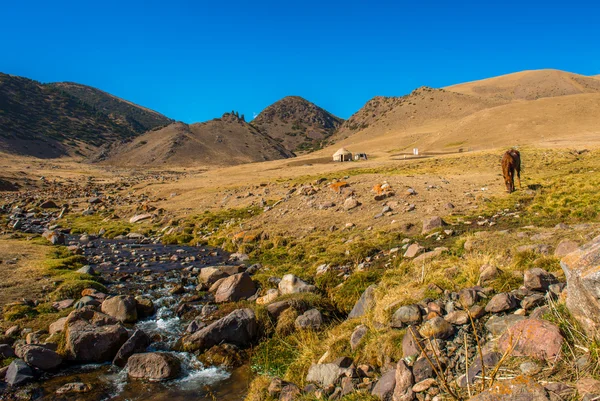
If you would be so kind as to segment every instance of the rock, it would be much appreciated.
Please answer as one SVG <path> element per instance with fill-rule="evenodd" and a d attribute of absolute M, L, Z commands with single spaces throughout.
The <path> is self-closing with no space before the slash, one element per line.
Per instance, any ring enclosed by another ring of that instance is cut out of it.
<path fill-rule="evenodd" d="M 531 295 L 524 298 L 521 302 L 521 307 L 527 311 L 535 308 L 544 304 L 545 302 L 545 297 L 543 294 L 539 293 L 535 293 Z"/>
<path fill-rule="evenodd" d="M 189 323 L 189 324 L 186 329 L 186 333 L 192 334 L 207 326 L 205 323 L 198 319 L 196 319 Z"/>
<path fill-rule="evenodd" d="M 413 367 L 413 373 L 415 382 L 420 382 L 434 376 L 434 371 L 429 361 L 424 357 L 420 357 L 414 362 Z"/>
<path fill-rule="evenodd" d="M 152 214 L 139 214 L 141 215 L 136 215 L 130 218 L 129 223 L 137 223 L 152 218 Z"/>
<path fill-rule="evenodd" d="M 524 362 L 520 364 L 520 369 L 523 374 L 527 376 L 532 376 L 537 374 L 541 372 L 542 368 L 539 364 L 535 362 L 530 361 L 528 362 Z"/>
<path fill-rule="evenodd" d="M 215 294 L 215 302 L 219 303 L 228 302 L 235 302 L 240 300 L 249 298 L 255 294 L 257 290 L 256 284 L 246 272 L 230 276 L 224 279 Z"/>
<path fill-rule="evenodd" d="M 292 303 L 293 303 L 292 300 L 284 300 L 282 301 L 274 302 L 270 304 L 267 306 L 267 310 L 269 314 L 270 315 L 276 319 L 278 319 L 280 314 L 284 311 L 291 307 Z"/>
<path fill-rule="evenodd" d="M 300 389 L 294 384 L 293 383 L 289 383 L 283 387 L 280 392 L 279 401 L 293 401 L 297 400 L 301 393 Z"/>
<path fill-rule="evenodd" d="M 238 261 L 239 262 L 245 262 L 249 260 L 250 259 L 248 255 L 244 253 L 232 253 L 229 258 L 229 261 L 232 262 Z"/>
<path fill-rule="evenodd" d="M 468 371 L 468 383 L 472 385 L 475 381 L 477 377 L 482 375 L 483 371 L 483 367 L 485 365 L 486 373 L 494 369 L 501 359 L 502 355 L 497 352 L 487 352 L 483 351 L 483 364 L 481 358 L 478 354 L 470 365 Z M 467 382 L 467 376 L 463 375 L 458 379 L 458 385 L 462 388 L 468 387 Z"/>
<path fill-rule="evenodd" d="M 315 292 L 317 288 L 313 285 L 310 285 L 305 282 L 299 278 L 292 274 L 287 274 L 280 281 L 278 286 L 279 290 L 282 295 L 289 294 L 311 292 Z"/>
<path fill-rule="evenodd" d="M 124 367 L 127 363 L 130 356 L 136 353 L 140 353 L 144 352 L 151 342 L 150 338 L 144 331 L 137 329 L 121 347 L 113 360 L 113 364 L 120 367 Z"/>
<path fill-rule="evenodd" d="M 58 389 L 56 390 L 56 394 L 60 395 L 76 393 L 85 393 L 91 391 L 91 385 L 80 382 L 74 382 L 72 383 L 68 383 L 62 386 Z"/>
<path fill-rule="evenodd" d="M 191 351 L 202 351 L 224 342 L 236 345 L 240 347 L 246 347 L 252 344 L 256 339 L 258 335 L 258 325 L 254 312 L 250 309 L 236 309 L 226 316 L 193 334 L 183 338 L 183 345 L 186 350 Z"/>
<path fill-rule="evenodd" d="M 278 399 L 282 389 L 284 385 L 287 385 L 287 383 L 282 381 L 281 379 L 276 377 L 272 379 L 267 389 L 267 392 L 269 396 L 273 398 Z"/>
<path fill-rule="evenodd" d="M 96 307 L 101 305 L 101 301 L 100 303 L 96 298 L 89 296 L 83 296 L 80 300 L 75 303 L 73 307 L 76 309 L 79 309 L 87 307 Z"/>
<path fill-rule="evenodd" d="M 416 243 L 414 243 L 409 246 L 403 256 L 406 258 L 413 258 L 419 255 L 424 249 L 423 247 Z"/>
<path fill-rule="evenodd" d="M 402 352 L 403 358 L 420 355 L 421 351 L 416 341 L 422 342 L 422 337 L 414 326 L 409 326 L 407 329 L 402 341 Z"/>
<path fill-rule="evenodd" d="M 155 307 L 153 301 L 149 298 L 141 296 L 135 296 L 137 314 L 139 319 L 143 319 L 154 315 L 155 311 Z"/>
<path fill-rule="evenodd" d="M 396 385 L 396 369 L 391 369 L 383 374 L 377 382 L 374 387 L 371 393 L 374 396 L 383 401 L 393 401 L 393 398 Z"/>
<path fill-rule="evenodd" d="M 535 268 L 524 271 L 524 286 L 528 289 L 532 291 L 547 291 L 549 286 L 553 284 L 557 284 L 559 281 L 555 276 L 540 268 Z"/>
<path fill-rule="evenodd" d="M 600 281 L 600 235 L 577 250 L 564 257 L 560 263 L 567 279 L 567 290 L 566 305 L 572 315 L 580 324 L 587 335 L 600 340 L 600 294 L 597 289 Z"/>
<path fill-rule="evenodd" d="M 527 319 L 523 316 L 511 314 L 503 316 L 494 315 L 484 324 L 489 333 L 494 336 L 498 336 L 506 332 L 508 328 L 521 321 Z"/>
<path fill-rule="evenodd" d="M 0 344 L 0 359 L 15 358 L 16 356 L 15 352 L 14 351 L 10 345 L 6 344 Z"/>
<path fill-rule="evenodd" d="M 23 360 L 19 359 L 14 359 L 8 367 L 5 376 L 5 380 L 8 385 L 16 387 L 24 384 L 31 381 L 35 378 L 32 370 Z"/>
<path fill-rule="evenodd" d="M 18 335 L 20 330 L 20 327 L 17 325 L 13 325 L 15 326 L 12 326 L 5 331 L 5 336 L 8 337 L 13 337 Z"/>
<path fill-rule="evenodd" d="M 23 345 L 20 350 L 21 357 L 28 365 L 45 371 L 54 370 L 62 363 L 62 357 L 56 353 L 56 352 L 44 347 L 35 345 Z"/>
<path fill-rule="evenodd" d="M 421 327 L 419 332 L 423 337 L 428 338 L 434 338 L 445 339 L 449 337 L 454 334 L 454 330 L 453 326 L 441 317 L 437 316 L 425 322 Z"/>
<path fill-rule="evenodd" d="M 345 210 L 351 210 L 359 206 L 360 204 L 356 198 L 350 197 L 345 200 L 343 206 Z"/>
<path fill-rule="evenodd" d="M 393 396 L 393 401 L 412 401 L 414 398 L 414 396 L 412 388 L 414 384 L 414 378 L 412 373 L 410 369 L 402 359 L 397 364 L 395 372 L 395 386 Z"/>
<path fill-rule="evenodd" d="M 54 209 L 59 208 L 57 204 L 53 201 L 52 200 L 48 200 L 43 202 L 42 202 L 39 207 L 43 209 Z"/>
<path fill-rule="evenodd" d="M 67 317 L 63 317 L 54 322 L 54 323 L 50 324 L 48 332 L 50 336 L 51 335 L 62 332 L 64 331 L 66 320 L 67 322 Z"/>
<path fill-rule="evenodd" d="M 269 289 L 264 296 L 257 298 L 256 303 L 260 305 L 266 305 L 272 302 L 280 296 L 279 290 L 275 289 Z"/>
<path fill-rule="evenodd" d="M 94 275 L 96 274 L 94 269 L 90 266 L 89 265 L 85 265 L 76 271 L 77 273 L 90 275 Z"/>
<path fill-rule="evenodd" d="M 560 401 L 565 400 L 572 399 L 575 394 L 575 389 L 567 384 L 558 382 L 545 383 L 544 387 L 547 391 L 550 397 L 550 401 Z"/>
<path fill-rule="evenodd" d="M 480 276 L 478 281 L 478 285 L 484 285 L 495 279 L 499 276 L 500 272 L 500 271 L 496 266 L 490 265 L 483 265 L 480 271 Z"/>
<path fill-rule="evenodd" d="M 449 323 L 455 325 L 463 325 L 469 323 L 469 317 L 467 312 L 463 311 L 456 310 L 456 311 L 451 312 L 444 316 L 444 320 L 445 320 Z"/>
<path fill-rule="evenodd" d="M 427 391 L 432 386 L 437 384 L 436 380 L 432 378 L 429 378 L 417 383 L 411 388 L 414 393 L 418 393 Z"/>
<path fill-rule="evenodd" d="M 478 294 L 476 290 L 472 288 L 465 288 L 461 290 L 460 290 L 458 294 L 459 298 L 459 303 L 465 308 L 469 308 L 474 305 L 476 304 L 479 299 L 479 298 Z"/>
<path fill-rule="evenodd" d="M 473 397 L 469 401 L 549 401 L 545 389 L 538 382 L 526 377 L 520 376 L 514 379 L 503 381 L 496 381 L 493 386 Z"/>
<path fill-rule="evenodd" d="M 368 330 L 367 326 L 360 324 L 362 325 L 360 325 L 356 327 L 351 335 L 350 340 L 351 350 L 354 351 L 357 349 L 361 341 L 366 334 L 367 334 Z"/>
<path fill-rule="evenodd" d="M 600 381 L 597 380 L 590 377 L 585 377 L 578 380 L 575 385 L 577 390 L 578 395 L 584 400 L 594 400 L 598 396 L 600 396 Z"/>
<path fill-rule="evenodd" d="M 204 284 L 207 288 L 211 286 L 220 279 L 228 277 L 227 273 L 226 273 L 215 267 L 206 267 L 201 269 L 199 274 L 198 279 L 199 284 Z"/>
<path fill-rule="evenodd" d="M 323 322 L 322 316 L 318 309 L 310 309 L 303 314 L 297 317 L 295 321 L 295 328 L 301 330 L 305 329 L 318 330 Z"/>
<path fill-rule="evenodd" d="M 66 241 L 65 235 L 55 230 L 47 230 L 42 233 L 42 236 L 52 244 L 55 245 L 65 245 Z"/>
<path fill-rule="evenodd" d="M 75 302 L 73 299 L 66 299 L 61 301 L 55 302 L 52 304 L 53 308 L 54 308 L 60 311 L 68 308 L 72 307 Z"/>
<path fill-rule="evenodd" d="M 106 314 L 113 317 L 119 321 L 125 323 L 135 323 L 137 320 L 137 303 L 134 297 L 126 295 L 119 295 L 106 299 L 102 304 L 101 311 Z"/>
<path fill-rule="evenodd" d="M 412 325 L 417 325 L 421 323 L 422 319 L 422 315 L 420 307 L 417 305 L 406 305 L 397 309 L 395 313 L 392 315 L 391 322 L 391 327 L 396 328 L 401 328 L 405 326 Z"/>
<path fill-rule="evenodd" d="M 368 287 L 363 293 L 349 314 L 347 319 L 351 319 L 359 317 L 372 310 L 375 304 L 375 291 L 377 287 L 374 283 Z"/>
<path fill-rule="evenodd" d="M 579 245 L 574 241 L 570 240 L 562 240 L 557 246 L 554 253 L 554 256 L 557 257 L 561 258 L 578 249 Z"/>
<path fill-rule="evenodd" d="M 509 328 L 501 337 L 498 342 L 499 349 L 504 352 L 512 348 L 512 356 L 525 356 L 537 359 L 553 362 L 560 354 L 564 339 L 563 338 L 558 327 L 548 321 L 529 318 L 518 322 Z"/>
<path fill-rule="evenodd" d="M 433 216 L 424 219 L 423 222 L 422 234 L 425 234 L 438 228 L 440 228 L 446 225 L 448 225 L 438 216 Z"/>
<path fill-rule="evenodd" d="M 501 293 L 494 296 L 487 304 L 484 310 L 489 313 L 497 313 L 511 310 L 516 308 L 518 304 L 516 298 L 512 295 L 508 293 Z"/>
<path fill-rule="evenodd" d="M 347 358 L 341 358 L 335 362 L 324 364 L 312 364 L 309 369 L 306 379 L 307 382 L 317 383 L 324 387 L 335 385 L 342 376 L 352 376 L 353 370 L 351 367 L 352 361 Z"/>
<path fill-rule="evenodd" d="M 178 377 L 181 371 L 181 363 L 174 355 L 164 352 L 152 352 L 150 353 L 140 353 L 132 355 L 127 362 L 128 376 L 135 379 L 142 379 L 152 381 L 158 381 L 172 379 Z"/>
<path fill-rule="evenodd" d="M 68 317 L 65 326 L 65 352 L 69 360 L 80 362 L 99 362 L 112 361 L 119 349 L 127 340 L 129 336 L 127 331 L 116 319 L 88 308 L 84 308 L 71 312 Z"/>

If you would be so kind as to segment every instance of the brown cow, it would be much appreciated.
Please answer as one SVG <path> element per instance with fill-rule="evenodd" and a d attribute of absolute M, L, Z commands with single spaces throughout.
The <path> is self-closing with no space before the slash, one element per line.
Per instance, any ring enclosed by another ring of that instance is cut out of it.
<path fill-rule="evenodd" d="M 512 149 L 504 153 L 502 160 L 502 169 L 505 182 L 508 192 L 511 193 L 515 190 L 514 181 L 515 172 L 516 170 L 519 186 L 521 189 L 521 182 L 520 177 L 521 165 L 520 152 L 514 149 Z"/>

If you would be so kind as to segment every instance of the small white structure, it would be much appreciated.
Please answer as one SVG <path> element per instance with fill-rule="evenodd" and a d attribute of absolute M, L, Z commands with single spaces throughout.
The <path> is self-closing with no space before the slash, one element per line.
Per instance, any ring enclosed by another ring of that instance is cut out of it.
<path fill-rule="evenodd" d="M 367 154 L 365 153 L 358 153 L 354 154 L 354 159 L 355 161 L 362 160 L 367 160 Z"/>
<path fill-rule="evenodd" d="M 418 148 L 413 148 L 413 155 L 417 156 L 419 155 L 419 151 Z"/>
<path fill-rule="evenodd" d="M 336 162 L 352 161 L 352 153 L 346 149 L 345 148 L 341 148 L 333 154 L 333 161 Z"/>

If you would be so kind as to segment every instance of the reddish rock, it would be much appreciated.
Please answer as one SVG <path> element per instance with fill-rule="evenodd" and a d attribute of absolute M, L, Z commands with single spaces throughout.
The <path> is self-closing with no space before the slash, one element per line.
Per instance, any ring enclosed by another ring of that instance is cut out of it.
<path fill-rule="evenodd" d="M 513 347 L 512 356 L 524 356 L 551 361 L 555 360 L 560 354 L 562 345 L 564 340 L 558 327 L 547 321 L 535 319 L 526 319 L 518 322 L 509 328 L 500 338 L 498 344 L 503 353 Z"/>

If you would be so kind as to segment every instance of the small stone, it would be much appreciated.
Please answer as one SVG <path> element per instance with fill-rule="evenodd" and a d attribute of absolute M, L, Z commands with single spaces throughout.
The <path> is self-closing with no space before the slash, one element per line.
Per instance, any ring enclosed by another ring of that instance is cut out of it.
<path fill-rule="evenodd" d="M 514 309 L 517 305 L 517 299 L 513 295 L 506 293 L 501 293 L 494 296 L 488 303 L 485 308 L 485 311 L 489 313 L 497 313 L 507 311 Z"/>
<path fill-rule="evenodd" d="M 367 334 L 368 330 L 367 326 L 363 325 L 358 325 L 354 330 L 350 338 L 350 343 L 352 351 L 355 351 L 358 347 L 358 346 L 365 335 Z"/>
<path fill-rule="evenodd" d="M 532 291 L 547 291 L 549 286 L 553 284 L 557 284 L 559 281 L 555 276 L 540 268 L 534 268 L 525 271 L 524 276 L 524 286 L 528 289 Z"/>
<path fill-rule="evenodd" d="M 520 364 L 520 369 L 523 374 L 529 376 L 533 376 L 541 372 L 542 368 L 538 363 L 534 362 L 524 362 Z"/>
<path fill-rule="evenodd" d="M 419 332 L 423 337 L 428 338 L 435 338 L 444 339 L 450 337 L 454 332 L 453 326 L 441 317 L 435 317 L 427 321 L 423 324 Z"/>

